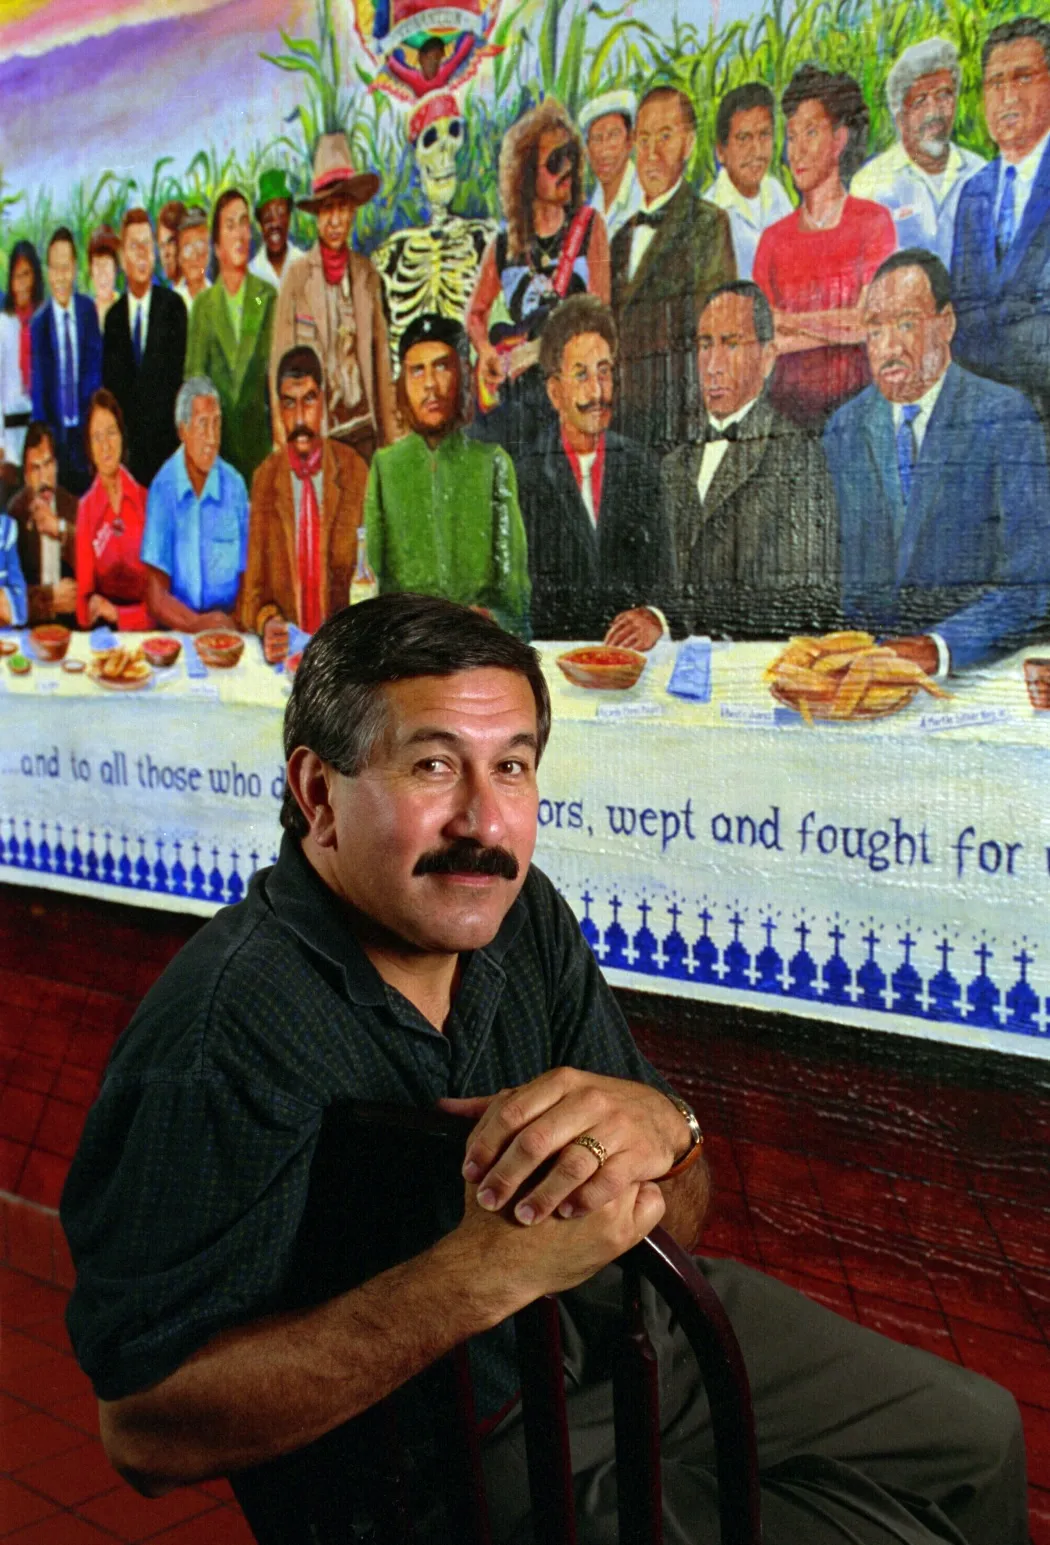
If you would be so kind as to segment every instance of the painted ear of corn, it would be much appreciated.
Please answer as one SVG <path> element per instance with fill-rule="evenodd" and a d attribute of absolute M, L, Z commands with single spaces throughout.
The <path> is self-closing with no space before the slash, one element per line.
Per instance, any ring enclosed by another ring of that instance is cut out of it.
<path fill-rule="evenodd" d="M 904 707 L 920 688 L 935 697 L 946 698 L 950 696 L 917 665 L 885 646 L 878 646 L 870 633 L 855 631 L 840 631 L 820 637 L 794 637 L 763 674 L 775 698 L 798 711 L 810 725 L 815 718 L 842 720 L 863 719 L 889 715 Z"/>

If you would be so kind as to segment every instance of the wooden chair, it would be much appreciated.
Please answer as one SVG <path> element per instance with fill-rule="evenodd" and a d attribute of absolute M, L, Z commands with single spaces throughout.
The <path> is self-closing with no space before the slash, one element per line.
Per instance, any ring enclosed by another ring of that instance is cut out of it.
<path fill-rule="evenodd" d="M 642 1315 L 641 1281 L 648 1280 L 668 1305 L 694 1350 L 709 1402 L 715 1447 L 722 1545 L 761 1545 L 757 1454 L 749 1385 L 738 1343 L 721 1303 L 691 1257 L 660 1227 L 618 1261 L 623 1277 L 623 1317 L 613 1379 L 620 1545 L 661 1545 L 663 1538 L 660 1463 L 660 1422 L 657 1360 Z M 546 1295 L 515 1316 L 525 1441 L 536 1545 L 575 1545 L 577 1536 L 557 1299 Z M 467 1349 L 461 1345 L 443 1360 L 455 1422 L 448 1441 L 449 1485 L 459 1529 L 456 1545 L 492 1545 Z M 472 1123 L 435 1112 L 358 1103 L 352 1112 L 361 1125 L 428 1135 L 438 1143 L 463 1145 Z M 397 1461 L 398 1439 L 391 1414 L 383 1447 L 395 1457 L 389 1480 L 389 1513 L 384 1537 L 394 1545 L 412 1545 L 414 1535 Z"/>

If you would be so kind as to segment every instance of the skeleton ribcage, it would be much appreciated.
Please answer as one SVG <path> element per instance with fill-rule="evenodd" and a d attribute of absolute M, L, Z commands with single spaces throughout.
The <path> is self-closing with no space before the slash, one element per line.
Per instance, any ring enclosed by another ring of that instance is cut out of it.
<path fill-rule="evenodd" d="M 455 217 L 437 226 L 398 232 L 377 249 L 374 260 L 382 276 L 390 317 L 390 346 L 395 362 L 400 335 L 415 317 L 429 312 L 464 321 L 484 249 L 492 230 L 488 222 Z"/>

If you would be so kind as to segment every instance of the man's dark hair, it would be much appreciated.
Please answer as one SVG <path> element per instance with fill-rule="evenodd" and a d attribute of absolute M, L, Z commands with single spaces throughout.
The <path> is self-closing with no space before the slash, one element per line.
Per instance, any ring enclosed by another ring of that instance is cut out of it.
<path fill-rule="evenodd" d="M 775 114 L 774 96 L 769 87 L 759 82 L 750 82 L 734 88 L 725 94 L 719 105 L 716 118 L 716 146 L 722 146 L 727 143 L 731 130 L 733 116 L 738 113 L 760 108 L 768 109 L 772 120 Z"/>
<path fill-rule="evenodd" d="M 816 100 L 822 105 L 834 127 L 845 126 L 848 132 L 848 139 L 839 160 L 839 176 L 846 187 L 866 157 L 869 123 L 869 112 L 859 85 L 849 73 L 832 73 L 812 64 L 805 64 L 796 71 L 784 92 L 781 101 L 781 109 L 785 119 L 789 119 L 805 101 Z"/>
<path fill-rule="evenodd" d="M 1024 39 L 1034 39 L 1042 49 L 1048 68 L 1050 68 L 1050 23 L 1032 16 L 1028 15 L 1014 18 L 995 27 L 988 35 L 983 45 L 981 58 L 982 72 L 986 70 L 991 52 L 995 47 Z"/>
<path fill-rule="evenodd" d="M 47 244 L 46 252 L 48 257 L 54 245 L 60 242 L 67 242 L 71 247 L 75 261 L 77 255 L 77 247 L 71 230 L 65 226 L 59 226 L 52 234 Z"/>
<path fill-rule="evenodd" d="M 754 327 L 757 341 L 763 345 L 774 341 L 775 329 L 773 314 L 768 299 L 756 283 L 746 280 L 739 280 L 726 283 L 716 288 L 707 298 L 700 314 L 701 318 L 712 302 L 722 295 L 738 295 L 751 300 Z"/>
<path fill-rule="evenodd" d="M 48 424 L 40 421 L 33 421 L 27 428 L 23 446 L 22 465 L 23 479 L 29 453 L 37 448 L 45 442 L 50 446 L 52 456 L 57 459 L 57 448 L 54 432 Z"/>
<path fill-rule="evenodd" d="M 21 258 L 28 262 L 33 274 L 33 285 L 31 301 L 34 310 L 38 308 L 44 299 L 44 288 L 41 262 L 35 247 L 31 241 L 23 239 L 16 243 L 9 256 L 7 289 L 3 304 L 3 311 L 14 314 L 15 304 L 11 280 L 16 264 Z"/>
<path fill-rule="evenodd" d="M 525 676 L 536 701 L 538 762 L 550 732 L 550 699 L 537 652 L 487 618 L 465 607 L 436 597 L 406 593 L 384 595 L 336 613 L 322 625 L 305 649 L 283 718 L 285 759 L 303 745 L 345 776 L 356 777 L 363 771 L 385 727 L 387 708 L 382 687 L 389 683 L 421 676 L 447 676 L 463 670 L 499 667 Z M 286 782 L 280 814 L 281 827 L 300 839 L 308 833 L 307 823 Z"/>
<path fill-rule="evenodd" d="M 665 83 L 653 84 L 644 94 L 639 102 L 638 111 L 639 115 L 646 104 L 652 101 L 665 100 L 673 98 L 677 100 L 684 125 L 689 132 L 696 133 L 697 125 L 695 106 L 687 93 L 679 88 Z"/>
<path fill-rule="evenodd" d="M 912 247 L 895 252 L 878 267 L 871 281 L 871 285 L 894 271 L 905 268 L 919 268 L 926 274 L 937 311 L 942 311 L 952 300 L 950 275 L 942 260 L 935 254 L 925 249 Z"/>
<path fill-rule="evenodd" d="M 545 324 L 540 337 L 540 369 L 546 379 L 558 374 L 566 346 L 574 337 L 594 333 L 602 337 L 609 346 L 614 360 L 618 350 L 618 335 L 612 312 L 597 296 L 590 294 L 578 294 L 569 298 L 556 308 Z"/>
<path fill-rule="evenodd" d="M 282 382 L 286 379 L 300 380 L 307 378 L 313 380 L 321 392 L 324 393 L 324 376 L 320 360 L 315 350 L 307 345 L 297 345 L 287 350 L 282 356 L 278 365 L 276 380 L 276 386 L 279 393 Z"/>
<path fill-rule="evenodd" d="M 120 239 L 122 243 L 125 238 L 128 230 L 132 225 L 145 224 L 150 228 L 152 234 L 153 228 L 151 219 L 147 210 L 139 205 L 126 210 L 122 218 L 120 228 Z"/>
<path fill-rule="evenodd" d="M 217 249 L 221 216 L 225 208 L 235 200 L 241 200 L 250 212 L 251 206 L 249 200 L 242 191 L 234 186 L 225 190 L 218 198 L 212 212 L 210 229 L 211 241 L 213 249 Z"/>
<path fill-rule="evenodd" d="M 162 226 L 177 234 L 181 222 L 186 213 L 186 205 L 182 200 L 172 199 L 162 205 L 157 214 L 157 223 L 158 227 Z"/>

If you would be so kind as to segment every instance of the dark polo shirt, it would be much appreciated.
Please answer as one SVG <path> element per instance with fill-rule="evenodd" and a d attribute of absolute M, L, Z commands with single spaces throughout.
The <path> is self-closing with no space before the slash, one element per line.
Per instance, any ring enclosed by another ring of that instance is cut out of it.
<path fill-rule="evenodd" d="M 448 1166 L 418 1163 L 403 1139 L 386 1143 L 349 1136 L 341 1106 L 352 1099 L 432 1107 L 439 1097 L 485 1094 L 528 1081 L 553 1066 L 569 1065 L 665 1086 L 638 1051 L 571 911 L 535 867 L 492 943 L 468 955 L 446 1033 L 440 1033 L 376 972 L 350 932 L 343 907 L 286 836 L 276 866 L 255 876 L 244 901 L 221 912 L 194 937 L 151 989 L 113 1053 L 66 1184 L 60 1210 L 78 1275 L 66 1318 L 76 1355 L 102 1399 L 115 1399 L 159 1382 L 219 1331 L 273 1312 L 322 1301 L 419 1252 L 462 1217 L 461 1154 L 452 1151 Z M 347 1473 L 349 1426 L 294 1455 L 236 1478 L 237 1492 L 318 1494 L 322 1472 Z M 496 1412 L 514 1395 L 516 1379 L 505 1325 L 470 1344 L 480 1417 Z M 404 1387 L 425 1399 L 426 1374 Z"/>

